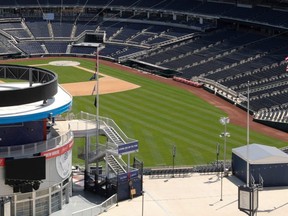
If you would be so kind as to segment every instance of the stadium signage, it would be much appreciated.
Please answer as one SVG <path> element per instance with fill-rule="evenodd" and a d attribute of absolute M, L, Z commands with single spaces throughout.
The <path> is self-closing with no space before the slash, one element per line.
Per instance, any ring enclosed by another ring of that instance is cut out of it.
<path fill-rule="evenodd" d="M 41 156 L 46 156 L 46 159 L 54 158 L 59 156 L 65 153 L 71 149 L 73 145 L 73 139 L 72 141 L 63 146 L 60 147 L 55 149 L 44 152 L 41 153 Z"/>
<path fill-rule="evenodd" d="M 132 153 L 138 151 L 139 147 L 138 146 L 138 141 L 136 141 L 131 143 L 119 145 L 118 148 L 118 154 L 122 155 Z"/>
<path fill-rule="evenodd" d="M 123 173 L 118 175 L 118 181 L 121 182 L 125 182 L 129 180 L 137 177 L 138 175 L 138 170 L 132 170 L 128 173 Z"/>

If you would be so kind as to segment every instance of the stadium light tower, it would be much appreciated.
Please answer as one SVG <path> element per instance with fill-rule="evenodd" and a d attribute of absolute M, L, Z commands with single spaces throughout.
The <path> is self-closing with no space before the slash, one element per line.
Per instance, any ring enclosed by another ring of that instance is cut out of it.
<path fill-rule="evenodd" d="M 221 177 L 221 196 L 220 201 L 224 200 L 223 199 L 223 173 L 224 172 L 225 177 L 226 175 L 226 143 L 227 137 L 230 137 L 230 133 L 228 132 L 227 131 L 227 125 L 230 121 L 231 120 L 227 117 L 221 117 L 219 121 L 223 126 L 224 124 L 224 133 L 223 131 L 220 135 L 220 137 L 224 137 L 224 151 L 223 158 L 224 156 L 223 161 L 223 172 L 222 172 Z"/>

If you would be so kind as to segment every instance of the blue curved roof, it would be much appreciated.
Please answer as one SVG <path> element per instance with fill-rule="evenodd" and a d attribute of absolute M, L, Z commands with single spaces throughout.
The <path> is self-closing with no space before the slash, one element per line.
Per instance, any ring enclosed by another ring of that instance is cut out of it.
<path fill-rule="evenodd" d="M 15 106 L 4 107 L 0 107 L 0 124 L 10 124 L 22 122 L 35 121 L 59 115 L 70 110 L 72 106 L 72 96 L 59 86 L 58 87 L 58 92 L 52 99 L 48 99 L 44 105 L 43 101 Z M 20 83 L 14 84 L 9 83 L 5 84 L 1 84 L 1 86 L 6 85 L 13 86 L 18 89 L 24 83 Z"/>

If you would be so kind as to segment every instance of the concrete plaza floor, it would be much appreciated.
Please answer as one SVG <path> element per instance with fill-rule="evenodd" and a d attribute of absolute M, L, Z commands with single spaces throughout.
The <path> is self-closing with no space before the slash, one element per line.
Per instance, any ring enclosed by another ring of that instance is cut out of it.
<path fill-rule="evenodd" d="M 144 195 L 133 199 L 121 202 L 117 205 L 113 205 L 108 211 L 100 214 L 104 216 L 163 216 L 188 216 L 192 215 L 203 216 L 242 216 L 247 214 L 238 210 L 238 185 L 242 185 L 245 184 L 233 176 L 223 177 L 222 190 L 221 189 L 221 178 L 214 174 L 208 175 L 192 174 L 191 176 L 183 178 L 152 179 L 148 176 L 144 176 Z M 288 187 L 280 187 L 278 188 L 265 188 L 259 192 L 259 207 L 257 212 L 255 215 L 261 216 L 262 215 L 277 216 L 288 215 Z M 222 192 L 222 201 L 220 201 L 221 197 L 221 190 Z"/>

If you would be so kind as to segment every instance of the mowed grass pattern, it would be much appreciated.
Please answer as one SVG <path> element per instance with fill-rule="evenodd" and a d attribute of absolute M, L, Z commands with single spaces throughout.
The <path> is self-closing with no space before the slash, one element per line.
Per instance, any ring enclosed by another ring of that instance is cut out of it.
<path fill-rule="evenodd" d="M 118 70 L 104 65 L 100 65 L 100 71 L 105 74 L 119 78 L 136 84 L 141 86 L 141 88 L 124 92 L 108 94 L 100 96 L 100 115 L 113 119 L 120 128 L 125 132 L 127 136 L 139 140 L 139 152 L 132 155 L 131 159 L 135 156 L 144 162 L 145 167 L 160 166 L 172 166 L 172 151 L 174 144 L 176 147 L 175 166 L 189 166 L 197 164 L 205 164 L 216 160 L 216 144 L 220 142 L 221 148 L 220 159 L 223 159 L 223 139 L 218 136 L 223 132 L 224 128 L 219 122 L 220 117 L 227 115 L 221 110 L 216 108 L 185 90 L 132 74 L 123 70 Z M 58 73 L 60 83 L 75 82 L 75 80 L 84 81 L 92 74 L 71 67 L 64 69 L 66 67 L 44 66 L 43 67 Z M 231 159 L 231 149 L 246 144 L 246 129 L 232 124 L 228 124 L 227 129 L 231 135 L 227 140 L 227 159 Z M 76 115 L 79 111 L 83 111 L 95 114 L 96 110 L 94 106 L 94 96 L 82 96 L 73 98 L 73 111 Z M 288 145 L 284 142 L 273 138 L 266 135 L 250 131 L 250 142 L 282 147 Z M 92 60 L 78 59 L 73 58 L 81 63 L 81 67 L 94 70 L 95 64 Z M 47 63 L 58 58 L 46 60 L 41 59 L 41 63 L 37 61 L 22 62 L 26 65 Z M 77 155 L 73 153 L 73 163 L 84 163 L 77 159 Z M 78 145 L 83 145 L 83 142 L 76 142 L 74 149 L 76 153 Z M 68 58 L 63 58 L 66 60 L 72 60 Z"/>

